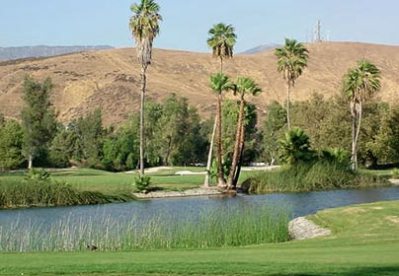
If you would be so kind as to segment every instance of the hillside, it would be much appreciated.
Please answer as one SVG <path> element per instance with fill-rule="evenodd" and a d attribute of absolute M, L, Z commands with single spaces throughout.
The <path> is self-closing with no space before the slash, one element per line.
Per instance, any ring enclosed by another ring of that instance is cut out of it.
<path fill-rule="evenodd" d="M 19 117 L 22 104 L 21 95 L 21 84 L 25 75 L 29 74 L 38 79 L 51 77 L 55 85 L 52 101 L 59 113 L 59 117 L 64 123 L 97 107 L 102 108 L 106 124 L 119 123 L 138 110 L 140 81 L 139 74 L 140 68 L 136 60 L 134 48 L 79 53 L 49 58 L 4 62 L 0 63 L 0 112 L 10 117 Z M 386 101 L 397 101 L 399 97 L 399 47 L 352 43 L 324 43 L 308 45 L 310 52 L 309 67 L 298 81 L 293 96 L 293 100 L 305 100 L 314 92 L 319 92 L 329 97 L 339 92 L 343 74 L 361 58 L 368 58 L 382 69 L 382 90 L 379 97 Z M 197 107 L 202 115 L 209 116 L 215 109 L 215 98 L 208 86 L 209 75 L 218 70 L 218 61 L 207 54 L 178 51 L 156 50 L 153 55 L 153 63 L 148 72 L 148 97 L 159 100 L 174 92 L 187 98 L 191 104 Z M 225 69 L 230 76 L 245 75 L 253 77 L 261 86 L 264 92 L 255 100 L 260 114 L 264 113 L 265 107 L 272 100 L 283 102 L 285 98 L 285 86 L 281 75 L 276 72 L 276 60 L 272 51 L 265 51 L 251 55 L 238 55 L 232 60 L 226 62 Z"/>
<path fill-rule="evenodd" d="M 107 46 L 52 46 L 40 45 L 38 46 L 32 46 L 10 47 L 0 47 L 0 61 L 12 60 L 25 58 L 38 57 L 46 57 L 78 52 L 85 51 L 89 51 L 109 49 L 113 47 Z"/>

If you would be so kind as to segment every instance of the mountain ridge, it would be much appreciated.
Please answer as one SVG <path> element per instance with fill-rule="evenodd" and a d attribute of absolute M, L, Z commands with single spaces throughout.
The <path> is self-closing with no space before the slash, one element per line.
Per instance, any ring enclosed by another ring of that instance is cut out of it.
<path fill-rule="evenodd" d="M 55 84 L 51 99 L 59 115 L 60 120 L 65 123 L 98 107 L 103 110 L 104 121 L 106 125 L 113 124 L 118 125 L 127 119 L 133 112 L 138 112 L 140 88 L 140 68 L 133 48 L 124 48 L 89 52 L 83 52 L 54 57 L 31 60 L 22 60 L 9 63 L 5 62 L 0 63 L 0 111 L 9 117 L 19 118 L 23 103 L 21 98 L 23 77 L 28 74 L 40 80 L 50 76 Z M 393 46 L 345 42 L 335 43 L 307 44 L 310 52 L 309 66 L 298 80 L 292 94 L 293 100 L 305 100 L 310 98 L 312 93 L 317 92 L 328 98 L 341 92 L 342 77 L 349 68 L 355 66 L 358 59 L 367 58 L 376 64 L 382 71 L 382 88 L 378 97 L 382 100 L 391 102 L 399 100 L 399 78 L 397 74 L 399 70 L 399 46 Z M 173 93 L 187 98 L 189 103 L 198 109 L 205 119 L 215 112 L 215 96 L 209 87 L 209 75 L 218 71 L 218 60 L 213 58 L 211 54 L 182 51 L 154 49 L 152 65 L 148 68 L 148 90 L 147 97 L 159 101 Z M 284 103 L 285 97 L 285 82 L 276 69 L 276 59 L 272 50 L 246 55 L 238 55 L 224 63 L 225 73 L 234 78 L 241 75 L 250 76 L 262 87 L 263 93 L 256 98 L 248 97 L 249 102 L 256 103 L 259 116 L 264 114 L 267 104 L 274 100 Z M 233 98 L 230 94 L 225 97 Z"/>
<path fill-rule="evenodd" d="M 84 46 L 80 45 L 68 46 L 60 46 L 38 45 L 33 46 L 28 46 L 6 47 L 0 47 L 0 61 L 5 61 L 21 59 L 32 58 L 46 57 L 55 56 L 84 51 L 94 51 L 99 50 L 112 49 L 113 47 L 106 45 L 92 45 Z"/>

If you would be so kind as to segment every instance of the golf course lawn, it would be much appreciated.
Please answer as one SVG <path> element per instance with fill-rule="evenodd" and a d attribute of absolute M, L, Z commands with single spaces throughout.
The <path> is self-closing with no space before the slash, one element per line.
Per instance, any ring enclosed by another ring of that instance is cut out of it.
<path fill-rule="evenodd" d="M 53 179 L 57 181 L 65 182 L 83 191 L 96 191 L 105 194 L 112 194 L 127 193 L 131 191 L 137 174 L 136 172 L 130 173 L 121 172 L 119 173 L 110 172 L 92 169 L 53 169 L 49 171 Z M 187 175 L 177 175 L 176 172 L 183 171 L 200 172 L 206 169 L 202 167 L 174 167 L 146 173 L 151 177 L 151 186 L 167 190 L 184 190 L 201 186 L 204 181 L 204 175 L 199 174 Z M 22 181 L 24 177 L 24 172 L 19 172 L 0 174 L 0 181 L 11 182 Z M 243 172 L 239 180 L 242 181 L 255 172 Z"/>
<path fill-rule="evenodd" d="M 85 274 L 94 275 L 285 275 L 399 275 L 399 201 L 391 201 L 351 206 L 341 208 L 325 210 L 308 217 L 314 221 L 329 228 L 334 232 L 331 236 L 304 241 L 294 241 L 278 244 L 266 244 L 236 248 L 226 248 L 195 250 L 188 249 L 182 250 L 164 250 L 121 252 L 91 252 L 27 253 L 23 254 L 15 253 L 0 254 L 0 275 L 81 275 Z"/>

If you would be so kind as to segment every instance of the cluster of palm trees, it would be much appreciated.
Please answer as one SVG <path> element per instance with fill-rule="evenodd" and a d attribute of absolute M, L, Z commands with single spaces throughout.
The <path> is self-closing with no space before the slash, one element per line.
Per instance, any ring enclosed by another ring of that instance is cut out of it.
<path fill-rule="evenodd" d="M 240 174 L 242 156 L 244 148 L 245 126 L 244 119 L 245 115 L 246 95 L 258 95 L 262 90 L 254 80 L 248 77 L 238 77 L 235 82 L 223 73 L 224 60 L 233 58 L 234 47 L 237 38 L 233 26 L 220 23 L 213 26 L 209 31 L 208 45 L 212 50 L 213 56 L 219 59 L 219 72 L 210 76 L 210 86 L 217 96 L 217 109 L 213 131 L 205 181 L 204 186 L 209 186 L 209 178 L 214 136 L 216 136 L 217 183 L 219 187 L 235 188 Z M 144 177 L 144 104 L 146 88 L 146 71 L 151 62 L 153 41 L 159 33 L 159 26 L 162 18 L 159 13 L 160 7 L 154 0 L 141 0 L 139 4 L 135 4 L 131 6 L 132 15 L 129 25 L 136 42 L 136 51 L 138 60 L 141 66 L 140 136 L 140 175 Z M 352 118 L 352 159 L 353 169 L 357 169 L 357 145 L 359 137 L 362 114 L 362 103 L 373 93 L 380 89 L 380 71 L 376 66 L 365 60 L 361 60 L 356 68 L 350 70 L 344 77 L 344 90 L 348 96 Z M 286 105 L 288 130 L 291 130 L 290 111 L 290 94 L 297 80 L 301 76 L 308 64 L 309 52 L 303 44 L 291 39 L 286 39 L 284 46 L 275 50 L 275 54 L 277 58 L 277 70 L 282 73 L 287 87 L 287 96 Z M 239 98 L 240 104 L 232 162 L 227 179 L 225 178 L 222 142 L 222 113 L 223 93 L 230 91 Z"/>

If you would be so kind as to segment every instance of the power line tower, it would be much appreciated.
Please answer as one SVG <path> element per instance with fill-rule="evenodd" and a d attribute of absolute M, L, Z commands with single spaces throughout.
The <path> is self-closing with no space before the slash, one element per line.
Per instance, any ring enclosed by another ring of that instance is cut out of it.
<path fill-rule="evenodd" d="M 319 20 L 317 20 L 317 22 L 314 32 L 314 37 L 313 42 L 316 43 L 320 43 L 322 42 L 321 31 L 321 21 Z"/>

